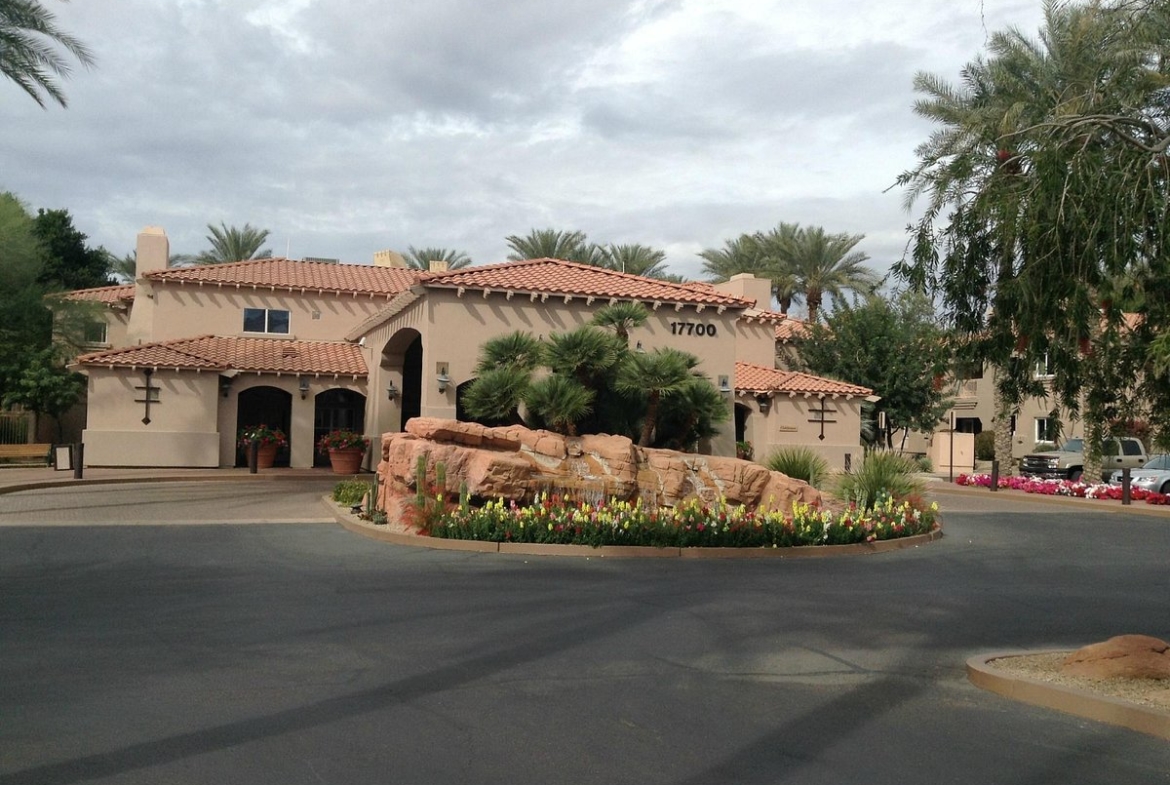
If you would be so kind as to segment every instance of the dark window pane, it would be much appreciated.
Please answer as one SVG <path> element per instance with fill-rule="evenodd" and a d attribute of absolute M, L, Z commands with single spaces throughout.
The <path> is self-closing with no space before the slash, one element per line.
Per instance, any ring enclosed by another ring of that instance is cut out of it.
<path fill-rule="evenodd" d="M 244 308 L 244 323 L 243 328 L 245 332 L 265 332 L 265 317 L 266 313 L 264 309 L 248 308 Z"/>
<path fill-rule="evenodd" d="M 268 332 L 275 333 L 285 334 L 289 333 L 290 313 L 286 310 L 268 310 Z"/>

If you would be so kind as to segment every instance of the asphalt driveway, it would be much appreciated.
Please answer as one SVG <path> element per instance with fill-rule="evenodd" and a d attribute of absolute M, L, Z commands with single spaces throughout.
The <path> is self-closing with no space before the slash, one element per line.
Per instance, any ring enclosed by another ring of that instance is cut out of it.
<path fill-rule="evenodd" d="M 217 491 L 175 487 L 183 514 L 156 524 L 133 500 L 165 486 L 121 486 L 119 498 L 81 492 L 0 496 L 0 785 L 71 783 L 600 783 L 1170 783 L 1170 743 L 1013 702 L 969 686 L 962 665 L 971 653 L 1014 648 L 1071 647 L 1129 631 L 1170 638 L 1170 518 L 1100 513 L 993 497 L 943 496 L 946 537 L 917 549 L 864 557 L 736 562 L 534 558 L 407 549 L 366 540 L 327 523 L 251 526 L 226 521 L 222 511 L 274 486 L 237 483 Z M 283 499 L 301 521 L 323 517 L 310 489 L 284 489 Z M 217 525 L 194 524 L 201 513 Z"/>

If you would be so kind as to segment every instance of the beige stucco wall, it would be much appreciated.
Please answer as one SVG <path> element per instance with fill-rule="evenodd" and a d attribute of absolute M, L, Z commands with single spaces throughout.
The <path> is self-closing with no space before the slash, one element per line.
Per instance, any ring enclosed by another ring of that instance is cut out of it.
<path fill-rule="evenodd" d="M 802 395 L 777 394 L 772 397 L 770 409 L 763 414 L 755 397 L 746 395 L 737 396 L 737 403 L 748 407 L 750 413 L 745 424 L 745 438 L 753 444 L 755 461 L 764 462 L 770 453 L 783 446 L 799 445 L 808 446 L 823 456 L 834 469 L 844 469 L 847 455 L 854 466 L 861 460 L 863 451 L 860 440 L 861 398 L 825 396 L 824 407 L 837 410 L 825 417 L 836 422 L 824 423 L 824 440 L 819 438 L 822 432 L 820 422 L 810 422 L 815 416 L 811 409 L 820 407 L 822 401 L 815 396 L 807 398 Z"/>
<path fill-rule="evenodd" d="M 82 435 L 87 465 L 104 466 L 214 467 L 219 465 L 218 452 L 219 435 L 216 418 L 218 376 L 213 373 L 180 373 L 160 370 L 153 374 L 150 386 L 159 388 L 158 401 L 150 403 L 150 424 L 142 423 L 146 405 L 138 401 L 144 397 L 145 378 L 140 370 L 91 368 L 88 375 L 88 424 Z"/>
<path fill-rule="evenodd" d="M 338 340 L 362 321 L 386 306 L 387 298 L 379 297 L 272 291 L 170 284 L 156 285 L 154 289 L 154 319 L 151 340 L 162 341 L 211 334 L 219 336 L 244 336 L 309 340 Z M 288 334 L 246 333 L 243 329 L 244 308 L 257 308 L 287 310 L 290 314 L 290 330 Z"/>

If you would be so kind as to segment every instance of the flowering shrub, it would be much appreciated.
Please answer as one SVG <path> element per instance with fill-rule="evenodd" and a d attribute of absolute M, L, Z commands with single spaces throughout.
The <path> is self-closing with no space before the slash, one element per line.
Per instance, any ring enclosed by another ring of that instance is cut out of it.
<path fill-rule="evenodd" d="M 242 427 L 238 433 L 238 447 L 246 449 L 254 442 L 262 446 L 274 444 L 280 447 L 288 446 L 288 439 L 285 433 L 279 428 L 271 428 L 264 424 Z"/>
<path fill-rule="evenodd" d="M 1018 476 L 999 477 L 999 487 L 1036 494 L 1068 496 L 1081 498 L 1119 500 L 1123 497 L 1121 486 L 1099 483 L 1095 484 L 1056 479 L 1042 479 Z M 1155 505 L 1163 505 L 1170 504 L 1170 496 L 1131 486 L 1130 493 L 1132 500 Z M 960 475 L 955 477 L 955 483 L 959 485 L 981 487 L 990 487 L 991 479 L 987 474 Z"/>
<path fill-rule="evenodd" d="M 849 508 L 840 514 L 797 503 L 788 514 L 755 512 L 742 505 L 692 500 L 677 507 L 651 507 L 639 500 L 631 502 L 614 499 L 596 504 L 556 494 L 541 493 L 530 505 L 500 499 L 476 508 L 463 499 L 456 506 L 437 494 L 434 505 L 427 504 L 429 514 L 414 519 L 421 532 L 432 537 L 507 542 L 573 544 L 594 546 L 627 545 L 666 547 L 779 547 L 870 542 L 927 533 L 938 527 L 938 505 L 925 505 L 920 498 L 897 501 L 887 496 L 869 509 Z"/>
<path fill-rule="evenodd" d="M 331 431 L 320 438 L 317 443 L 317 449 L 319 453 L 326 454 L 331 450 L 360 449 L 364 452 L 369 446 L 370 440 L 362 435 L 352 431 L 342 429 Z"/>

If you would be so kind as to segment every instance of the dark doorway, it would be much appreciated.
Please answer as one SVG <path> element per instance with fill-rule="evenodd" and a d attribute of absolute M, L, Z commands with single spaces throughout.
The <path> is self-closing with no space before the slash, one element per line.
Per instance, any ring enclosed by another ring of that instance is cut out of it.
<path fill-rule="evenodd" d="M 743 404 L 736 403 L 734 408 L 735 422 L 735 441 L 742 442 L 746 441 L 746 424 L 751 411 L 749 407 Z"/>
<path fill-rule="evenodd" d="M 316 444 L 322 436 L 333 430 L 349 430 L 360 434 L 364 432 L 364 420 L 366 397 L 360 393 L 345 389 L 331 389 L 317 395 L 315 399 L 314 420 L 314 466 L 330 466 L 329 456 L 317 453 Z"/>
<path fill-rule="evenodd" d="M 417 335 L 410 344 L 403 355 L 403 388 L 401 398 L 401 416 L 400 431 L 404 431 L 407 421 L 421 414 L 423 347 L 421 335 Z"/>
<path fill-rule="evenodd" d="M 292 437 L 291 430 L 291 414 L 292 394 L 274 387 L 262 386 L 250 388 L 239 393 L 237 411 L 237 435 L 239 430 L 249 426 L 262 425 L 281 429 L 289 439 L 289 445 L 278 451 L 274 465 L 288 467 Z M 243 450 L 237 447 L 235 466 L 247 466 L 247 460 Z"/>
<path fill-rule="evenodd" d="M 955 431 L 959 433 L 966 433 L 978 435 L 983 430 L 980 418 L 972 417 L 957 417 L 955 420 Z"/>

